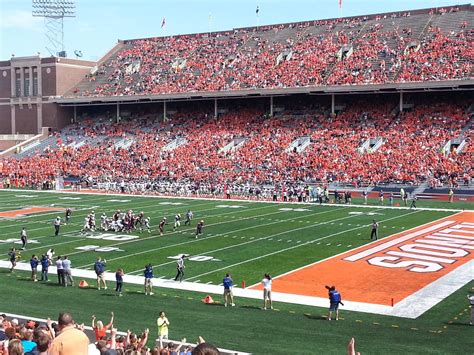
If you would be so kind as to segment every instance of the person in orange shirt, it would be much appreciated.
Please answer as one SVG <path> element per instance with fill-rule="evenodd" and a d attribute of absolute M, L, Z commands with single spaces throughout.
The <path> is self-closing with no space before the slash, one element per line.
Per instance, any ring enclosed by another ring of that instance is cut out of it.
<path fill-rule="evenodd" d="M 104 326 L 102 321 L 96 321 L 96 318 L 94 314 L 92 317 L 92 327 L 94 330 L 96 338 L 96 341 L 100 341 L 104 336 L 105 338 L 107 330 L 112 326 L 113 326 L 114 316 L 114 312 L 111 312 L 111 319 L 109 323 L 105 326 Z"/>
<path fill-rule="evenodd" d="M 75 323 L 70 313 L 61 313 L 58 318 L 59 334 L 55 338 L 52 343 L 48 353 L 51 355 L 84 355 L 88 354 L 89 339 L 85 333 L 79 329 L 76 328 Z"/>

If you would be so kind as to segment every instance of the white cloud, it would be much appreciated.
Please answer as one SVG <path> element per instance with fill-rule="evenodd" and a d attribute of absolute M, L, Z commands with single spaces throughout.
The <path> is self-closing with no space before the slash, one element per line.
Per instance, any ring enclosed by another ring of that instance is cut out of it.
<path fill-rule="evenodd" d="M 4 12 L 1 17 L 0 24 L 1 29 L 12 29 L 35 30 L 41 30 L 41 26 L 43 25 L 43 19 L 38 17 L 33 17 L 31 12 L 27 11 L 19 10 L 13 10 L 15 11 Z"/>

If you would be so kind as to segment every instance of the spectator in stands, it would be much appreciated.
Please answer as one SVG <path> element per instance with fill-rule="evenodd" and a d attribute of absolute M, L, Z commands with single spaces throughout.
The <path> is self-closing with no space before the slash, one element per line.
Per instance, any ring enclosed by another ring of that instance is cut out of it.
<path fill-rule="evenodd" d="M 32 351 L 37 345 L 33 340 L 33 331 L 30 329 L 26 329 L 28 328 L 24 327 L 20 329 L 21 344 L 25 353 Z"/>
<path fill-rule="evenodd" d="M 106 325 L 104 326 L 103 322 L 99 320 L 97 322 L 96 320 L 96 316 L 92 314 L 92 327 L 94 331 L 96 339 L 96 341 L 98 341 L 105 337 L 106 335 L 107 330 L 113 326 L 114 316 L 114 312 L 111 312 L 111 317 L 110 322 Z"/>
<path fill-rule="evenodd" d="M 23 355 L 24 353 L 24 352 L 21 341 L 18 339 L 13 339 L 9 341 L 8 348 L 8 354 L 11 355 Z"/>
<path fill-rule="evenodd" d="M 80 355 L 87 354 L 88 350 L 89 340 L 83 331 L 75 327 L 75 323 L 70 313 L 61 313 L 58 318 L 59 333 L 52 342 L 49 352 L 50 355 Z"/>
<path fill-rule="evenodd" d="M 160 340 L 164 339 L 168 339 L 169 330 L 168 328 L 170 324 L 168 320 L 164 311 L 160 311 L 159 316 L 157 320 L 158 332 L 158 336 Z"/>

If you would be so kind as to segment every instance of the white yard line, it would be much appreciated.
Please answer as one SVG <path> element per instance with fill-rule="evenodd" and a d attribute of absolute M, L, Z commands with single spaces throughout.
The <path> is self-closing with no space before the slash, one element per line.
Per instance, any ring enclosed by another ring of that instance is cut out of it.
<path fill-rule="evenodd" d="M 362 225 L 363 226 L 353 228 L 335 233 L 306 242 L 302 243 L 286 248 L 270 253 L 260 256 L 236 263 L 204 273 L 188 278 L 187 279 L 188 281 L 197 278 L 211 274 L 220 271 L 244 264 L 258 260 L 277 254 L 290 250 L 294 249 L 320 241 L 329 238 L 355 230 L 363 228 L 370 226 L 372 224 Z M 379 222 L 380 223 L 400 218 L 410 214 L 416 213 L 419 211 L 415 211 L 407 213 L 401 215 L 386 219 Z M 295 230 L 294 231 L 301 229 L 310 228 L 311 226 L 307 227 L 303 227 Z"/>
<path fill-rule="evenodd" d="M 360 215 L 352 215 L 336 219 L 314 224 L 309 226 L 306 226 L 285 231 L 264 237 L 257 238 L 255 239 L 240 243 L 212 250 L 205 251 L 199 254 L 206 255 L 211 254 L 217 252 L 234 248 L 253 243 L 258 242 L 265 240 L 271 240 L 271 238 L 282 235 L 305 229 L 312 228 L 330 223 L 331 221 L 335 221 L 342 220 L 359 216 Z M 155 267 L 159 267 L 175 263 L 177 262 L 175 260 L 153 266 Z M 142 269 L 129 272 L 132 274 L 137 272 L 142 271 Z M 189 279 L 197 278 L 198 277 L 193 277 Z M 258 227 L 263 226 L 262 224 Z M 280 223 L 282 222 L 277 222 Z"/>
<path fill-rule="evenodd" d="M 472 280 L 472 271 L 474 267 L 474 259 L 403 300 L 393 307 L 382 305 L 348 301 L 344 301 L 344 310 L 346 310 L 414 319 L 420 316 L 429 309 Z M 209 282 L 202 284 L 188 281 L 180 282 L 166 279 L 154 278 L 153 283 L 154 287 L 191 291 L 206 294 L 222 295 L 222 286 L 214 285 Z M 272 292 L 272 301 L 328 308 L 328 298 L 304 296 L 282 293 Z M 235 288 L 233 292 L 238 306 L 238 297 L 253 299 L 260 305 L 263 293 L 259 290 Z M 94 270 L 72 269 L 72 274 L 76 279 L 85 278 L 95 281 L 96 277 Z M 126 274 L 123 279 L 125 283 L 143 286 L 143 277 Z M 17 270 L 31 271 L 28 263 L 17 263 Z M 106 273 L 105 277 L 108 282 L 115 282 L 115 273 Z M 0 261 L 0 268 L 9 268 L 11 263 L 4 261 Z M 56 274 L 56 268 L 52 265 L 49 269 L 50 275 Z M 91 290 L 92 293 L 98 290 Z"/>
<path fill-rule="evenodd" d="M 280 223 L 289 220 L 295 217 L 291 217 L 286 220 L 281 220 L 278 222 L 272 222 L 265 224 L 256 225 L 245 228 L 241 228 L 233 231 L 226 231 L 226 232 L 207 237 L 190 240 L 183 242 L 177 243 L 148 250 L 114 258 L 108 260 L 112 261 L 130 257 L 168 248 L 183 245 L 196 243 L 202 241 L 216 238 L 229 233 L 239 232 L 241 231 L 260 227 Z M 255 216 L 251 216 L 235 220 L 223 222 L 216 223 L 211 225 L 217 225 L 229 223 L 238 222 L 249 219 L 255 218 Z M 108 246 L 116 246 L 130 243 L 140 241 L 146 239 L 134 239 L 136 240 L 127 241 L 120 243 L 112 244 Z M 330 210 L 327 210 L 315 213 L 306 216 L 308 217 L 322 214 L 331 212 L 335 212 Z M 262 215 L 262 216 L 271 214 L 282 213 L 287 213 L 287 211 L 278 211 L 274 212 Z M 92 263 L 90 263 L 79 267 L 84 267 L 92 265 Z M 160 236 L 146 238 L 149 239 L 159 238 Z M 69 255 L 81 253 L 79 252 L 68 254 Z"/>
<path fill-rule="evenodd" d="M 207 215 L 200 216 L 203 218 L 207 218 L 218 217 L 230 214 L 239 213 L 260 209 L 272 207 L 273 206 L 265 206 L 261 207 L 257 207 L 243 210 L 236 210 L 220 214 L 207 216 Z M 51 222 L 51 225 L 47 227 L 41 227 L 32 229 L 28 229 L 28 232 L 41 230 L 45 229 L 49 229 L 53 231 L 52 225 L 52 221 L 48 220 L 49 221 L 35 221 L 35 223 L 46 223 Z M 208 211 L 213 210 L 217 210 L 221 209 L 216 207 L 214 208 L 208 208 L 200 210 L 195 210 L 194 212 Z M 47 239 L 51 238 L 51 234 L 46 236 L 41 236 L 33 238 L 36 240 Z M 30 250 L 34 250 L 46 248 L 48 247 L 48 245 L 29 249 Z M 152 216 L 158 212 L 165 211 L 161 209 L 148 214 Z M 74 217 L 78 217 L 88 215 L 87 214 L 74 214 Z M 212 204 L 212 202 L 203 204 L 199 204 L 192 206 L 204 206 L 208 204 Z M 90 210 L 92 208 L 86 208 L 82 209 L 78 209 L 74 211 Z M 0 236 L 6 235 L 11 236 L 11 232 L 8 233 L 0 234 Z M 79 223 L 75 223 L 74 225 L 83 226 Z M 17 224 L 9 226 L 5 227 L 10 227 L 17 226 Z M 68 235 L 67 234 L 60 234 L 61 236 Z M 37 215 L 45 215 L 45 213 Z M 57 215 L 57 212 L 52 213 Z M 72 231 L 67 233 L 73 233 Z M 57 243 L 53 245 L 59 245 Z M 70 243 L 67 242 L 63 244 Z M 70 223 L 70 225 L 74 223 Z"/>

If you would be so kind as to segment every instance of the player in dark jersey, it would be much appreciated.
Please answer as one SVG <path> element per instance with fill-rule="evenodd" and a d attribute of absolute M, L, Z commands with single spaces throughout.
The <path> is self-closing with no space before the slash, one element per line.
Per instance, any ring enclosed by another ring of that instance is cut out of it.
<path fill-rule="evenodd" d="M 377 240 L 378 238 L 378 231 L 379 225 L 374 218 L 372 225 L 372 229 L 370 239 L 373 240 L 373 239 Z"/>
<path fill-rule="evenodd" d="M 144 217 L 144 213 L 142 210 L 137 216 L 135 219 L 135 226 L 141 233 L 143 230 Z"/>
<path fill-rule="evenodd" d="M 186 225 L 192 226 L 191 225 L 191 221 L 193 218 L 193 214 L 191 210 L 188 210 L 186 214 L 185 226 Z"/>
<path fill-rule="evenodd" d="M 163 217 L 163 218 L 160 223 L 159 226 L 160 235 L 163 235 L 164 231 L 164 228 L 167 223 L 167 221 L 166 217 Z"/>
<path fill-rule="evenodd" d="M 17 252 L 15 248 L 12 248 L 8 254 L 11 265 L 10 272 L 13 272 L 16 265 L 16 262 L 19 257 L 19 255 L 17 255 Z"/>
<path fill-rule="evenodd" d="M 72 215 L 72 209 L 70 208 L 66 208 L 65 215 L 65 223 L 66 225 L 69 221 Z"/>
<path fill-rule="evenodd" d="M 202 233 L 204 225 L 204 221 L 202 219 L 197 225 L 196 229 L 196 233 L 195 238 L 198 238 L 198 235 L 202 235 Z"/>

